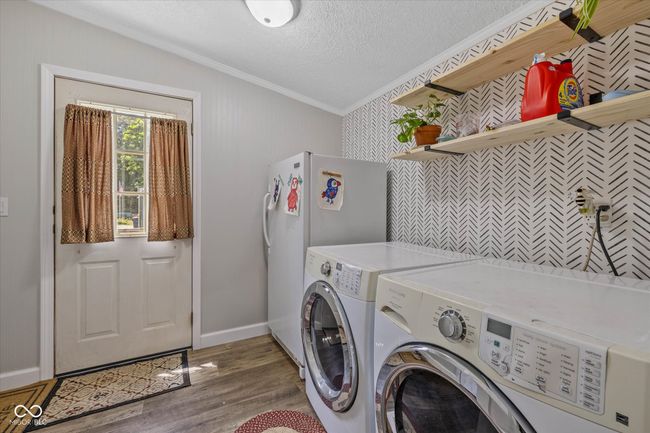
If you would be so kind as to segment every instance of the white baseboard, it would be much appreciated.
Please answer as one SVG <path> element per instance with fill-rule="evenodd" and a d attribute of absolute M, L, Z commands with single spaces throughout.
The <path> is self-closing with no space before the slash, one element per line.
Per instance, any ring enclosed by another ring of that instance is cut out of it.
<path fill-rule="evenodd" d="M 270 333 L 267 322 L 259 323 L 225 330 L 204 334 L 201 335 L 200 347 L 204 348 L 232 342 L 249 338 L 265 335 Z"/>
<path fill-rule="evenodd" d="M 40 367 L 33 367 L 25 369 L 12 371 L 4 373 L 0 373 L 0 391 L 3 391 L 29 385 L 40 381 Z"/>

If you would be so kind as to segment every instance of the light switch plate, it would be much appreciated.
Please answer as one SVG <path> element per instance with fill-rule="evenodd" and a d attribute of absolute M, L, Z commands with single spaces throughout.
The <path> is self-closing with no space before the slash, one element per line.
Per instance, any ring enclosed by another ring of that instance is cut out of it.
<path fill-rule="evenodd" d="M 8 217 L 8 197 L 0 197 L 0 217 Z"/>

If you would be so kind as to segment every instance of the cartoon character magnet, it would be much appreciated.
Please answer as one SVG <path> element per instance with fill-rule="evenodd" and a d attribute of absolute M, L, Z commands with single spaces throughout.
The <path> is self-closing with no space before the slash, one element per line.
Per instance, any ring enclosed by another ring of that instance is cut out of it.
<path fill-rule="evenodd" d="M 343 203 L 344 189 L 344 183 L 343 176 L 339 173 L 328 171 L 322 171 L 320 175 L 320 187 L 321 195 L 319 203 L 319 207 L 322 209 L 340 211 Z"/>
<path fill-rule="evenodd" d="M 289 190 L 287 197 L 287 201 L 285 211 L 288 214 L 296 216 L 300 216 L 300 210 L 302 194 L 302 187 L 303 179 L 299 176 L 295 177 L 291 174 L 287 183 Z"/>
<path fill-rule="evenodd" d="M 268 210 L 272 210 L 276 208 L 281 194 L 283 181 L 280 175 L 274 177 L 273 182 L 272 190 L 271 199 L 268 204 Z"/>

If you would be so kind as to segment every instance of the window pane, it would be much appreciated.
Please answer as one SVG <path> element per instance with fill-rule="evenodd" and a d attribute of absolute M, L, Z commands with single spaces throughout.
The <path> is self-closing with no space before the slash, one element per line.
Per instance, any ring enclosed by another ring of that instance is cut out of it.
<path fill-rule="evenodd" d="M 145 130 L 144 119 L 138 117 L 134 117 L 126 115 L 117 114 L 115 115 L 116 129 L 116 138 L 117 148 L 120 150 L 144 152 L 145 148 Z"/>
<path fill-rule="evenodd" d="M 123 154 L 118 152 L 117 157 L 117 192 L 145 192 L 144 163 L 144 155 Z"/>
<path fill-rule="evenodd" d="M 122 195 L 118 194 L 117 201 L 117 225 L 118 233 L 138 233 L 145 232 L 145 195 Z"/>

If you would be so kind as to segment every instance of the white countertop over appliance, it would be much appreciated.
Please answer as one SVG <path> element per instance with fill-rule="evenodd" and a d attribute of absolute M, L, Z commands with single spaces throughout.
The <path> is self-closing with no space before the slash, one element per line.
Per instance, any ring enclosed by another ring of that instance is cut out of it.
<path fill-rule="evenodd" d="M 360 244 L 311 247 L 307 254 L 306 271 L 316 276 L 321 276 L 321 265 L 327 260 L 331 269 L 331 279 L 337 289 L 347 289 L 348 294 L 354 297 L 374 302 L 377 276 L 381 273 L 432 266 L 442 265 L 480 259 L 480 257 L 471 255 L 417 246 L 400 242 L 381 242 Z"/>
<path fill-rule="evenodd" d="M 526 318 L 532 322 L 544 322 L 550 325 L 583 334 L 612 343 L 650 352 L 650 282 L 527 264 L 488 259 L 467 264 L 437 268 L 434 283 L 426 268 L 400 275 L 425 291 L 441 291 L 488 306 L 494 306 Z"/>

